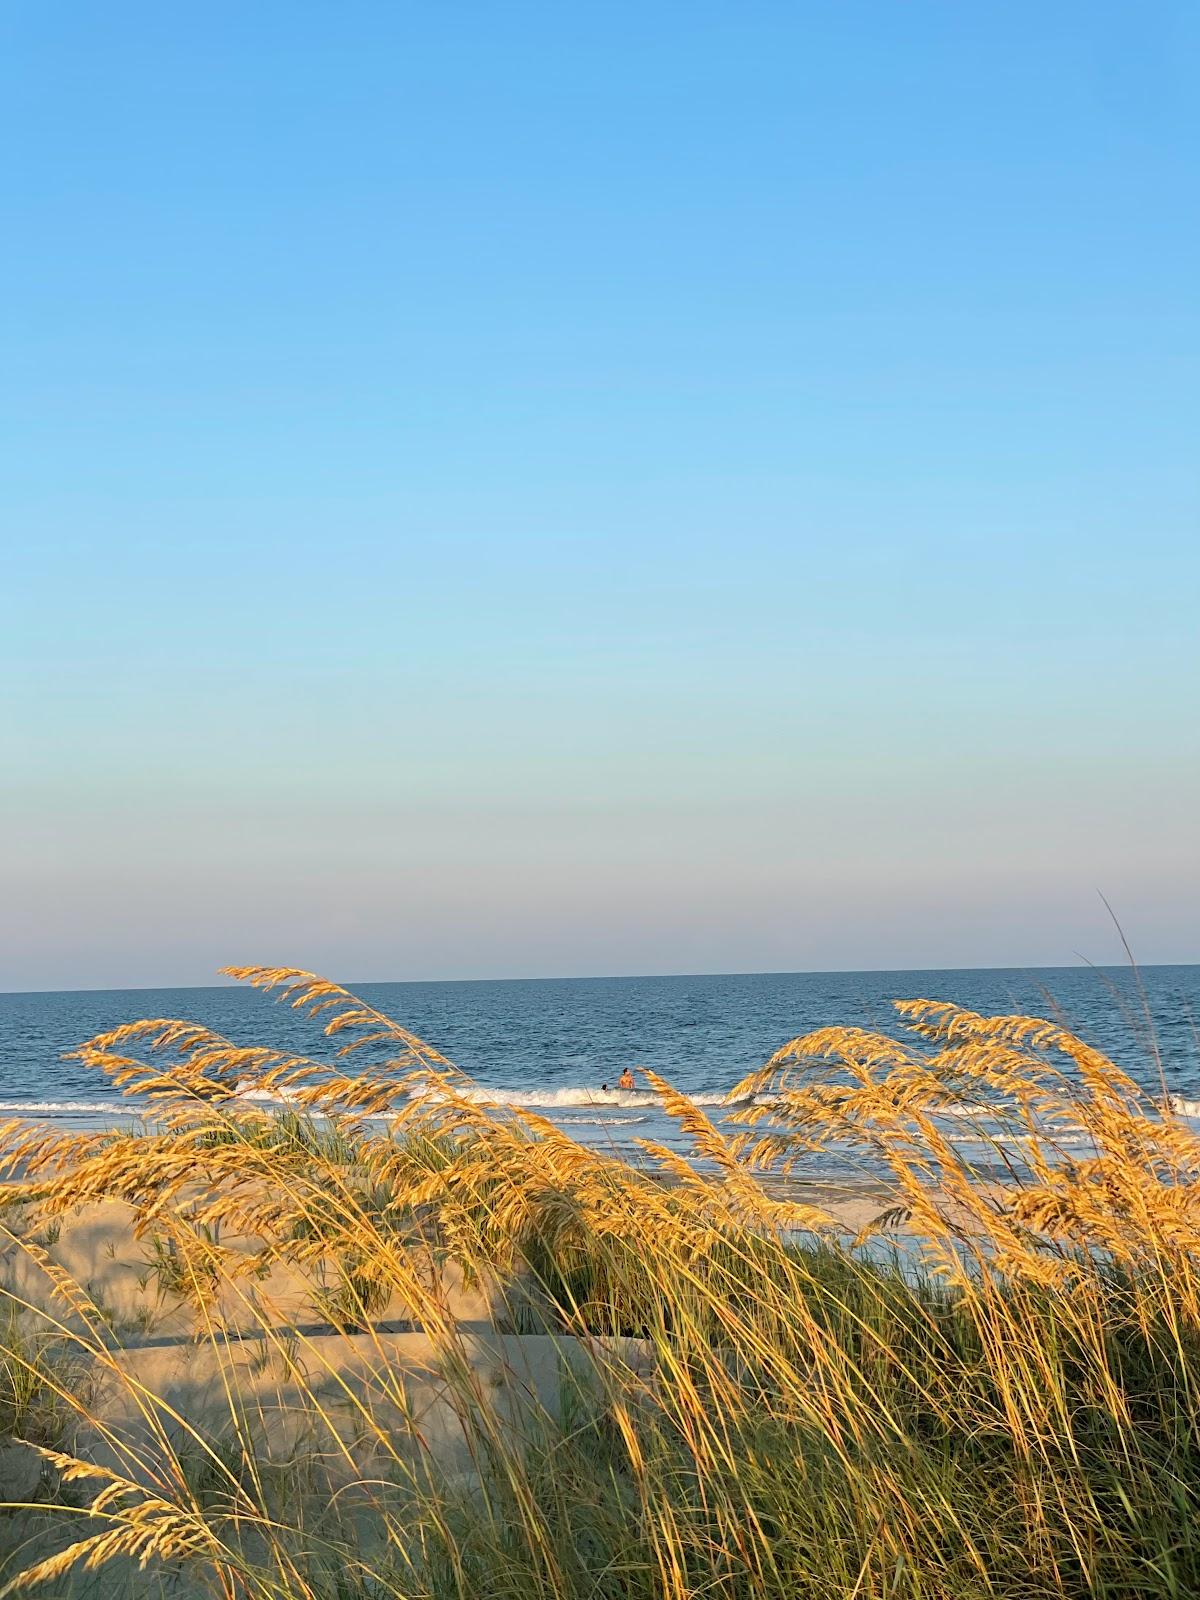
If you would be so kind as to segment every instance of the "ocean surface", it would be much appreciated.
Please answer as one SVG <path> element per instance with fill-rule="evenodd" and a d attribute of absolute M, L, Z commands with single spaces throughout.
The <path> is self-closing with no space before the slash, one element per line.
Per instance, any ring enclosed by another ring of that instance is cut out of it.
<path fill-rule="evenodd" d="M 1127 968 L 776 974 L 369 984 L 349 987 L 440 1049 L 476 1081 L 480 1098 L 536 1108 L 582 1141 L 628 1151 L 643 1136 L 683 1149 L 687 1145 L 644 1088 L 625 1093 L 611 1088 L 625 1065 L 650 1067 L 721 1118 L 720 1101 L 731 1085 L 789 1039 L 819 1026 L 848 1023 L 898 1033 L 893 998 L 943 998 L 983 1013 L 1031 1013 L 1060 1020 L 1114 1057 L 1134 1078 L 1158 1092 L 1160 1068 L 1180 1110 L 1200 1120 L 1200 965 L 1143 967 L 1139 979 Z M 93 1034 L 122 1022 L 144 1017 L 173 1017 L 200 1022 L 240 1042 L 297 1048 L 317 1058 L 332 1058 L 333 1048 L 317 1027 L 255 990 L 232 987 L 0 994 L 0 1117 L 27 1116 L 63 1127 L 93 1127 L 127 1120 L 135 1105 L 113 1093 L 103 1076 L 64 1055 Z"/>

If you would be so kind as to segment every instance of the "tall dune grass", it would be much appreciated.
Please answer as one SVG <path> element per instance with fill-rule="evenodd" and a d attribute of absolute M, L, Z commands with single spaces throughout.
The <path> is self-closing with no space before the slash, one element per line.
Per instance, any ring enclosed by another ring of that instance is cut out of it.
<path fill-rule="evenodd" d="M 46 1471 L 32 1505 L 9 1512 L 8 1584 L 53 1592 L 293 1597 L 676 1597 L 765 1597 L 1184 1596 L 1200 1593 L 1199 1143 L 1189 1127 L 1102 1054 L 1046 1020 L 978 1016 L 939 1001 L 900 1002 L 901 1038 L 836 1027 L 793 1040 L 731 1093 L 741 1130 L 731 1139 L 660 1077 L 646 1077 L 693 1146 L 693 1160 L 647 1143 L 638 1167 L 577 1143 L 529 1110 L 480 1106 L 462 1074 L 426 1043 L 335 985 L 289 968 L 231 972 L 308 1014 L 338 1048 L 331 1062 L 239 1044 L 174 1018 L 136 1022 L 93 1038 L 78 1055 L 153 1112 L 143 1134 L 56 1135 L 15 1122 L 1 1130 L 7 1237 L 51 1293 L 15 1292 L 0 1327 L 10 1433 L 35 1414 Z M 154 1328 L 119 1329 L 85 1283 L 56 1266 L 52 1233 L 89 1204 L 123 1202 L 164 1305 L 186 1308 L 196 1370 L 209 1374 L 206 1406 L 193 1413 L 143 1380 L 138 1355 Z M 760 1176 L 802 1177 L 809 1160 L 833 1148 L 886 1174 L 890 1198 L 853 1239 L 830 1211 Z M 254 1413 L 255 1384 L 268 1372 L 292 1395 L 284 1442 Z M 440 1443 L 412 1387 L 413 1328 L 440 1387 Z M 495 1375 L 527 1345 L 554 1375 L 545 1392 Z M 492 1332 L 465 1320 L 453 1297 L 487 1288 Z M 990 1112 L 974 1146 L 952 1135 L 982 1103 Z M 248 1083 L 289 1103 L 284 1115 L 240 1097 Z M 303 1315 L 278 1286 L 308 1285 Z"/>

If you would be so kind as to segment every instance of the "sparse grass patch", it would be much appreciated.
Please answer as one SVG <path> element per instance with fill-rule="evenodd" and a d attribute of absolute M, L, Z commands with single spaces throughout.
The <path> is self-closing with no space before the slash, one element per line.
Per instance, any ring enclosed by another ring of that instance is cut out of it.
<path fill-rule="evenodd" d="M 14 1306 L 0 1297 L 0 1440 L 20 1439 L 44 1446 L 60 1443 L 72 1412 L 64 1394 L 80 1394 L 87 1375 L 69 1340 L 36 1326 Z"/>

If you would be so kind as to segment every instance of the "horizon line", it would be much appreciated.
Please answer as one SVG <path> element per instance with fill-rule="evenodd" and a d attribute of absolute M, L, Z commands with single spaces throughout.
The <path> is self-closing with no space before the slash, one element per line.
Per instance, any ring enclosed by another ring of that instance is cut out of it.
<path fill-rule="evenodd" d="M 1081 958 L 1077 965 L 1043 963 L 994 965 L 784 969 L 744 969 L 735 971 L 677 972 L 584 973 L 552 975 L 516 975 L 466 978 L 372 978 L 357 980 L 331 980 L 349 990 L 376 985 L 409 986 L 500 983 L 606 982 L 672 979 L 762 977 L 861 976 L 892 973 L 907 974 L 981 972 L 1054 972 L 1089 970 L 1100 972 L 1156 970 L 1162 968 L 1200 966 L 1198 961 L 1176 961 L 1097 963 Z M 244 989 L 248 986 L 233 978 L 217 983 L 172 983 L 8 990 L 0 988 L 0 998 L 60 994 L 149 993 L 185 990 Z"/>

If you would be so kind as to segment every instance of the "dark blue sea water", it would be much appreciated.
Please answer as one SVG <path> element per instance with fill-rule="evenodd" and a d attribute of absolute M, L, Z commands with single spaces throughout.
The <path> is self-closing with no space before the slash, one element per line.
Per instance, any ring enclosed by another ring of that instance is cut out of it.
<path fill-rule="evenodd" d="M 601 1092 L 628 1065 L 650 1067 L 713 1108 L 729 1087 L 791 1037 L 825 1024 L 846 1023 L 896 1031 L 891 999 L 924 996 L 949 999 L 982 1013 L 1021 1012 L 1056 1017 L 1108 1052 L 1149 1088 L 1158 1088 L 1157 1048 L 1170 1092 L 1200 1116 L 1200 965 L 1147 967 L 1138 979 L 1127 969 L 975 970 L 365 984 L 357 992 L 435 1045 L 475 1079 L 487 1098 L 536 1107 L 581 1140 L 626 1148 L 638 1136 L 678 1143 L 650 1093 Z M 29 1114 L 61 1125 L 96 1126 L 130 1110 L 98 1074 L 63 1055 L 88 1037 L 120 1022 L 153 1015 L 199 1021 L 241 1042 L 296 1047 L 318 1057 L 333 1055 L 318 1028 L 254 990 L 233 986 L 160 990 L 0 994 L 0 1115 Z"/>

